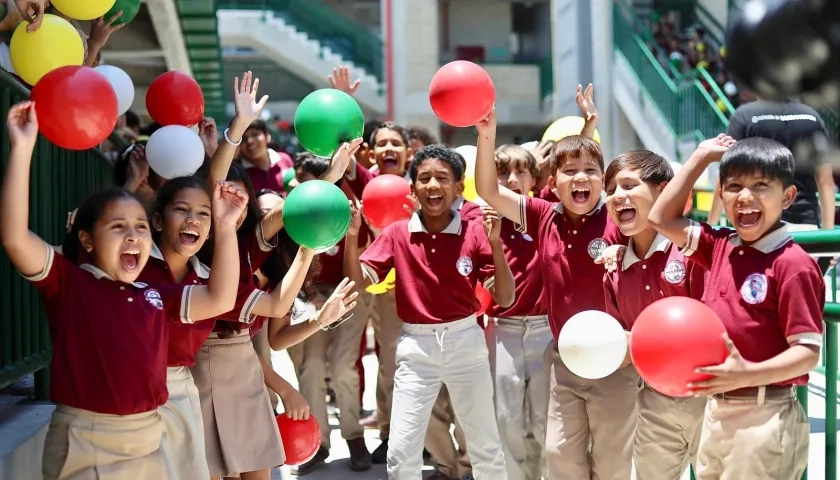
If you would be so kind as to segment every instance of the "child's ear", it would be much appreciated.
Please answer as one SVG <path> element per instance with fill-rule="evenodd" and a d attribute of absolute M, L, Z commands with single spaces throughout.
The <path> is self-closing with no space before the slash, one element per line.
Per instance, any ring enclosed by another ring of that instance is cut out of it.
<path fill-rule="evenodd" d="M 554 176 L 550 175 L 547 179 L 547 185 L 550 191 L 554 193 L 557 197 L 557 191 L 556 180 Z"/>
<path fill-rule="evenodd" d="M 464 179 L 462 176 L 462 179 L 457 182 L 456 185 L 456 192 L 459 197 L 463 194 L 465 188 L 464 183 Z"/>
<path fill-rule="evenodd" d="M 86 252 L 91 253 L 93 250 L 92 236 L 88 232 L 80 230 L 78 233 L 79 240 L 82 247 Z"/>
<path fill-rule="evenodd" d="M 412 195 L 416 196 L 416 192 L 414 183 L 410 183 L 410 190 Z"/>
<path fill-rule="evenodd" d="M 796 186 L 792 185 L 784 189 L 783 195 L 782 208 L 784 209 L 788 209 L 792 203 L 797 194 L 797 190 Z"/>
<path fill-rule="evenodd" d="M 160 215 L 157 211 L 153 215 L 152 222 L 152 226 L 155 230 L 159 232 L 162 231 L 162 224 L 161 220 Z"/>
<path fill-rule="evenodd" d="M 662 192 L 667 185 L 669 183 L 666 181 L 661 181 L 658 188 L 659 189 L 659 193 L 663 193 Z"/>

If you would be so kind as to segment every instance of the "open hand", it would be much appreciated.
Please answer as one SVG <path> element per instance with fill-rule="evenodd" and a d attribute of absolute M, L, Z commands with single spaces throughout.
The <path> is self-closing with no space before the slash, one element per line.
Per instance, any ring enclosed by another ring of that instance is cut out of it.
<path fill-rule="evenodd" d="M 719 161 L 726 152 L 736 143 L 735 139 L 725 134 L 721 134 L 714 138 L 705 140 L 698 145 L 697 150 L 699 151 L 703 151 L 708 159 L 714 161 Z"/>
<path fill-rule="evenodd" d="M 361 82 L 360 78 L 351 83 L 350 78 L 349 66 L 341 66 L 333 69 L 333 74 L 327 77 L 332 88 L 342 91 L 352 96 L 359 88 Z"/>
<path fill-rule="evenodd" d="M 542 141 L 528 150 L 535 158 L 538 170 L 542 170 L 545 165 L 550 161 L 550 153 L 553 146 L 555 142 L 548 140 Z"/>
<path fill-rule="evenodd" d="M 488 206 L 480 206 L 483 219 L 484 230 L 491 242 L 496 242 L 500 241 L 501 218 L 495 210 Z"/>
<path fill-rule="evenodd" d="M 252 71 L 248 71 L 243 74 L 241 84 L 239 77 L 235 77 L 234 82 L 234 102 L 237 115 L 245 122 L 250 123 L 259 118 L 262 111 L 268 101 L 269 97 L 265 94 L 257 103 L 256 99 L 260 80 L 253 77 Z"/>
<path fill-rule="evenodd" d="M 346 320 L 350 318 L 351 314 L 345 318 L 346 315 L 356 307 L 357 303 L 355 300 L 358 296 L 358 292 L 353 291 L 356 283 L 345 277 L 330 296 L 323 304 L 320 308 L 317 319 L 319 324 L 324 326 L 331 325 L 341 319 Z"/>
<path fill-rule="evenodd" d="M 351 221 L 346 236 L 351 237 L 357 237 L 359 234 L 362 222 L 362 217 L 361 213 L 360 208 L 355 206 L 353 201 L 349 201 L 351 210 Z"/>
<path fill-rule="evenodd" d="M 212 209 L 214 221 L 226 226 L 237 228 L 241 216 L 248 204 L 249 199 L 247 194 L 235 184 L 231 182 L 219 181 L 215 186 L 213 194 L 213 202 Z"/>
<path fill-rule="evenodd" d="M 201 139 L 206 153 L 212 157 L 219 145 L 218 131 L 216 123 L 214 119 L 210 117 L 205 117 L 198 123 L 199 131 L 199 136 Z"/>
<path fill-rule="evenodd" d="M 89 50 L 93 50 L 100 51 L 108 42 L 112 34 L 126 26 L 126 23 L 114 24 L 121 16 L 123 12 L 119 11 L 107 20 L 104 16 L 97 19 L 92 22 L 90 33 L 87 44 Z"/>
<path fill-rule="evenodd" d="M 332 156 L 330 167 L 324 179 L 333 183 L 339 180 L 344 176 L 356 153 L 359 149 L 363 142 L 363 138 L 357 138 L 349 142 L 342 143 Z"/>
<path fill-rule="evenodd" d="M 483 136 L 495 135 L 497 126 L 496 111 L 495 112 L 495 105 L 490 111 L 487 116 L 476 124 L 476 128 L 479 134 Z"/>
<path fill-rule="evenodd" d="M 405 197 L 409 200 L 410 204 L 403 204 L 403 207 L 406 212 L 412 215 L 416 212 L 421 209 L 419 201 L 414 194 L 409 194 Z"/>
<path fill-rule="evenodd" d="M 34 102 L 28 101 L 24 101 L 11 107 L 7 116 L 7 129 L 11 145 L 15 147 L 33 150 L 37 141 L 38 133 L 38 122 Z"/>
<path fill-rule="evenodd" d="M 612 272 L 618 270 L 618 266 L 622 264 L 627 247 L 623 245 L 612 245 L 603 250 L 599 257 L 594 260 L 595 264 L 599 264 L 604 265 L 607 272 Z"/>
<path fill-rule="evenodd" d="M 721 365 L 698 368 L 697 373 L 712 375 L 710 379 L 692 383 L 688 385 L 695 396 L 709 396 L 749 387 L 754 386 L 752 381 L 753 375 L 752 363 L 745 360 L 727 334 L 723 333 L 723 338 L 729 354 Z"/>
<path fill-rule="evenodd" d="M 597 121 L 598 117 L 598 113 L 593 99 L 594 89 L 593 85 L 590 83 L 584 91 L 582 85 L 577 85 L 576 102 L 584 119 L 588 122 Z"/>

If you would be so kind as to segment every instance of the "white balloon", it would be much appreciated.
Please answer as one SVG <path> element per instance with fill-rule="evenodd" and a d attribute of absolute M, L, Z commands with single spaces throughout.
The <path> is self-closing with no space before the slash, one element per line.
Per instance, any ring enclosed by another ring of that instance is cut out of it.
<path fill-rule="evenodd" d="M 624 360 L 628 349 L 626 333 L 619 322 L 607 313 L 594 310 L 588 310 L 575 315 L 568 320 L 561 330 L 558 337 L 558 349 L 560 357 L 568 369 L 577 376 L 588 379 L 599 379 L 616 372 Z"/>
<path fill-rule="evenodd" d="M 94 69 L 107 78 L 115 92 L 118 102 L 118 112 L 121 116 L 130 109 L 134 101 L 135 93 L 135 87 L 132 80 L 126 72 L 119 68 L 111 65 L 100 65 Z"/>
<path fill-rule="evenodd" d="M 145 152 L 150 168 L 157 174 L 166 179 L 192 175 L 202 166 L 205 155 L 203 143 L 196 133 L 186 126 L 175 125 L 161 127 L 151 135 L 147 143 Z"/>
<path fill-rule="evenodd" d="M 464 145 L 454 149 L 466 160 L 465 178 L 472 178 L 474 177 L 477 152 L 476 146 L 470 145 Z"/>
<path fill-rule="evenodd" d="M 539 143 L 538 141 L 531 141 L 521 145 L 521 147 L 525 149 L 530 151 L 532 149 L 537 147 Z"/>
<path fill-rule="evenodd" d="M 675 175 L 679 172 L 682 167 L 682 163 L 675 161 L 669 161 L 669 165 L 670 164 Z"/>

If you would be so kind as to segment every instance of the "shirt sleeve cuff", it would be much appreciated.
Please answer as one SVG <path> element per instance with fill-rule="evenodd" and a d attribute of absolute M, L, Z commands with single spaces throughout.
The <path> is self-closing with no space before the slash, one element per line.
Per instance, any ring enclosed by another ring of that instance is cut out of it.
<path fill-rule="evenodd" d="M 264 252 L 269 252 L 278 246 L 279 240 L 276 235 L 269 239 L 265 239 L 262 222 L 261 220 L 257 225 L 256 232 L 257 239 L 260 249 Z"/>
<path fill-rule="evenodd" d="M 374 269 L 366 263 L 362 263 L 361 266 L 362 272 L 364 277 L 368 278 L 371 282 L 371 284 L 376 284 L 380 283 L 378 276 Z"/>
<path fill-rule="evenodd" d="M 792 346 L 798 345 L 822 347 L 822 334 L 814 332 L 810 333 L 802 333 L 789 336 L 786 339 L 791 347 Z"/>
<path fill-rule="evenodd" d="M 40 272 L 34 275 L 30 276 L 22 275 L 24 279 L 25 279 L 31 282 L 38 282 L 44 280 L 49 274 L 52 268 L 54 261 L 54 256 L 56 253 L 53 247 L 42 241 L 43 246 L 46 250 L 46 256 L 45 263 Z"/>
<path fill-rule="evenodd" d="M 180 313 L 180 319 L 182 323 L 187 324 L 193 324 L 194 320 L 190 316 L 190 308 L 193 285 L 187 285 L 182 291 L 182 295 Z"/>
<path fill-rule="evenodd" d="M 240 312 L 239 317 L 239 322 L 248 324 L 252 323 L 256 316 L 253 314 L 253 310 L 255 307 L 259 299 L 263 294 L 264 292 L 260 290 L 254 289 L 245 302 Z"/>
<path fill-rule="evenodd" d="M 519 200 L 519 219 L 511 219 L 514 224 L 514 229 L 518 232 L 523 233 L 527 233 L 527 224 L 526 207 L 527 197 L 524 195 L 520 195 Z"/>
<path fill-rule="evenodd" d="M 702 232 L 702 227 L 699 223 L 692 220 L 690 225 L 687 230 L 687 236 L 685 246 L 679 252 L 687 257 L 696 252 L 699 245 L 700 236 Z"/>
<path fill-rule="evenodd" d="M 495 282 L 495 277 L 491 276 L 483 283 L 483 287 L 488 291 L 494 286 Z"/>

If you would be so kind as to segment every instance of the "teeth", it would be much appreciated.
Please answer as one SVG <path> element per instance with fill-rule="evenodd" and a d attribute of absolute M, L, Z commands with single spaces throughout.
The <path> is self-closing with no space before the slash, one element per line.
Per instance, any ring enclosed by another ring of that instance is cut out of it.
<path fill-rule="evenodd" d="M 572 193 L 589 193 L 589 189 L 579 188 L 574 188 L 572 191 Z"/>
<path fill-rule="evenodd" d="M 180 232 L 180 233 L 185 234 L 196 236 L 199 236 L 199 233 L 196 231 L 191 229 L 187 229 Z"/>
<path fill-rule="evenodd" d="M 427 197 L 430 199 L 438 199 L 442 198 L 442 195 L 431 195 Z"/>
<path fill-rule="evenodd" d="M 621 206 L 617 206 L 616 209 L 617 212 L 622 212 L 628 210 L 633 210 L 635 209 L 631 206 L 623 205 Z"/>
<path fill-rule="evenodd" d="M 742 214 L 747 214 L 760 213 L 760 210 L 756 209 L 746 208 L 748 209 L 741 209 L 737 210 L 737 213 Z"/>
<path fill-rule="evenodd" d="M 139 255 L 139 250 L 135 249 L 125 250 L 124 254 Z"/>

